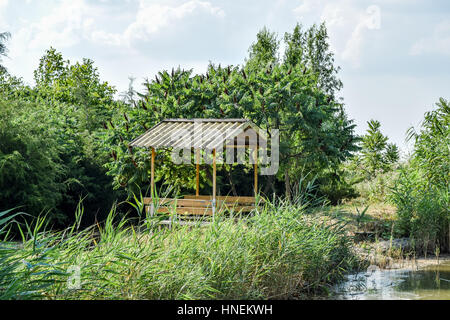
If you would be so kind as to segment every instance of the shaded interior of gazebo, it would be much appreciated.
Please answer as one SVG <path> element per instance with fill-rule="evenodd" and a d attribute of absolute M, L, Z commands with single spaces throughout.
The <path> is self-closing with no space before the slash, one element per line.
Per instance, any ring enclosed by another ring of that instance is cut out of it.
<path fill-rule="evenodd" d="M 171 213 L 175 210 L 178 215 L 211 215 L 231 209 L 235 212 L 249 212 L 254 209 L 257 204 L 258 184 L 258 148 L 261 148 L 261 142 L 266 140 L 265 136 L 261 135 L 261 131 L 257 126 L 247 119 L 165 119 L 131 142 L 130 146 L 147 148 L 151 150 L 151 197 L 144 199 L 146 210 L 152 214 L 159 213 Z M 186 149 L 186 146 L 195 151 L 196 178 L 196 195 L 185 195 L 182 199 L 164 198 L 159 199 L 155 192 L 155 164 L 156 150 L 172 148 Z M 216 176 L 217 158 L 217 151 L 222 151 L 228 148 L 245 148 L 253 151 L 254 181 L 253 192 L 255 196 L 217 196 Z M 200 183 L 199 179 L 201 152 L 212 152 L 212 167 L 213 171 L 211 195 L 199 195 Z M 185 141 L 189 141 L 188 146 Z"/>

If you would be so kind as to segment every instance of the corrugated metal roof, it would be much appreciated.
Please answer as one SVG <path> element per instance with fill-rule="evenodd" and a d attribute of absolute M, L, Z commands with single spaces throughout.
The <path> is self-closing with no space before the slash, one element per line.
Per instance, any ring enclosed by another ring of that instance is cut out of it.
<path fill-rule="evenodd" d="M 265 135 L 262 134 L 257 126 L 247 119 L 166 119 L 147 131 L 142 135 L 132 141 L 130 145 L 137 147 L 148 147 L 159 148 L 163 147 L 184 148 L 192 148 L 209 149 L 220 148 L 225 142 L 229 142 L 240 134 L 252 129 L 256 132 L 258 139 L 265 139 Z"/>

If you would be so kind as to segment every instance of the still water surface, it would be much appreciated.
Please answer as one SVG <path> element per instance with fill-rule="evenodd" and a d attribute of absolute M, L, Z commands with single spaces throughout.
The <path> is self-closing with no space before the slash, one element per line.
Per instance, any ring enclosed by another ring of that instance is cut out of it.
<path fill-rule="evenodd" d="M 341 299 L 373 300 L 412 299 L 427 299 L 450 300 L 450 263 L 446 262 L 439 265 L 431 266 L 415 271 L 407 270 L 382 270 L 365 272 L 349 275 L 344 282 L 338 285 L 334 289 L 334 299 Z"/>

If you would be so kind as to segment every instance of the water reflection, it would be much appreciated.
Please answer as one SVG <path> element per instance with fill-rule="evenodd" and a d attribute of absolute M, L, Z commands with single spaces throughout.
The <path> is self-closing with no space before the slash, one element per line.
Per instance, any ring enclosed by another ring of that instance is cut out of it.
<path fill-rule="evenodd" d="M 428 267 L 417 271 L 403 270 L 373 270 L 347 276 L 347 280 L 334 288 L 335 295 L 334 298 L 339 299 L 381 300 L 404 299 L 441 299 L 450 300 L 450 262 L 436 266 Z"/>

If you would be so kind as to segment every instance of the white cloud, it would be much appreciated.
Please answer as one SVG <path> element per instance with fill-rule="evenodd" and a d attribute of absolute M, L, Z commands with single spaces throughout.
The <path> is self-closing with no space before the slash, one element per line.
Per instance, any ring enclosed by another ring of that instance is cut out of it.
<path fill-rule="evenodd" d="M 359 67 L 366 37 L 369 31 L 381 28 L 381 10 L 378 6 L 372 5 L 368 7 L 361 7 L 359 2 L 348 0 L 342 0 L 330 2 L 325 2 L 322 0 L 304 0 L 301 5 L 294 9 L 294 14 L 301 19 L 307 16 L 314 15 L 326 23 L 330 36 L 332 50 L 344 60 L 349 62 L 355 67 Z"/>
<path fill-rule="evenodd" d="M 360 59 L 364 44 L 365 40 L 365 36 L 368 30 L 375 30 L 381 28 L 381 11 L 379 7 L 375 6 L 369 6 L 364 13 L 357 14 L 358 22 L 346 44 L 344 51 L 342 53 L 342 57 L 344 60 L 348 60 L 357 68 L 360 64 Z"/>
<path fill-rule="evenodd" d="M 49 14 L 41 18 L 38 22 L 34 23 L 28 24 L 21 28 L 18 33 L 22 35 L 28 33 L 28 41 L 26 44 L 28 49 L 48 48 L 50 46 L 55 46 L 61 48 L 73 46 L 81 41 L 84 34 L 90 26 L 89 20 L 93 13 L 92 10 L 93 8 L 86 4 L 84 0 L 73 1 L 67 0 L 63 0 L 60 5 L 55 7 Z"/>
<path fill-rule="evenodd" d="M 84 0 L 64 0 L 49 13 L 34 23 L 23 25 L 16 33 L 20 33 L 22 39 L 27 33 L 26 49 L 40 49 L 52 46 L 59 48 L 71 47 L 85 40 L 98 44 L 122 46 L 131 46 L 133 41 L 140 41 L 145 40 L 165 28 L 178 27 L 186 17 L 196 14 L 211 16 L 221 18 L 225 16 L 225 12 L 219 7 L 213 6 L 210 2 L 197 0 L 186 1 L 178 5 L 171 6 L 147 0 L 140 0 L 134 19 L 122 32 L 116 33 L 109 32 L 98 22 L 98 18 L 106 16 L 103 8 L 98 5 L 92 4 Z M 0 14 L 3 2 L 7 4 L 7 0 L 0 0 Z"/>
<path fill-rule="evenodd" d="M 102 46 L 109 45 L 116 46 L 114 54 L 107 52 L 109 59 L 119 52 L 126 52 L 127 57 L 133 56 L 133 60 L 149 54 L 140 46 L 142 42 L 160 43 L 165 34 L 169 33 L 173 36 L 181 33 L 190 34 L 190 30 L 197 32 L 203 28 L 205 23 L 210 23 L 225 16 L 224 10 L 208 1 L 192 0 L 183 0 L 176 2 L 161 1 L 127 0 L 120 2 L 105 0 L 98 2 L 87 0 L 62 0 L 51 5 L 49 10 L 45 11 L 46 5 L 32 3 L 27 9 L 29 14 L 32 10 L 40 9 L 46 13 L 37 15 L 27 14 L 17 18 L 7 15 L 5 9 L 8 4 L 8 0 L 0 0 L 0 31 L 5 30 L 11 31 L 12 37 L 8 43 L 9 55 L 10 59 L 5 59 L 5 64 L 8 69 L 14 70 L 19 74 L 26 75 L 26 81 L 31 82 L 32 78 L 29 71 L 34 69 L 45 50 L 52 46 L 70 56 L 72 47 L 82 44 L 86 47 L 93 46 L 98 48 L 98 56 L 101 56 Z M 2 22 L 13 24 L 11 27 L 7 24 L 2 29 Z M 15 2 L 9 1 L 9 7 Z M 5 19 L 2 19 L 2 13 L 5 13 Z"/>
<path fill-rule="evenodd" d="M 26 81 L 31 82 L 32 78 L 26 71 L 35 69 L 36 66 L 44 50 L 52 46 L 58 49 L 70 47 L 79 43 L 84 40 L 86 35 L 91 27 L 91 19 L 98 12 L 91 6 L 86 4 L 85 0 L 79 0 L 73 1 L 67 0 L 63 0 L 56 5 L 45 15 L 36 20 L 29 20 L 29 15 L 22 18 L 14 19 L 13 27 L 10 29 L 12 36 L 8 44 L 9 54 L 10 59 L 5 64 L 8 69 L 20 70 L 22 74 L 27 74 Z"/>
<path fill-rule="evenodd" d="M 294 14 L 300 18 L 301 18 L 305 17 L 303 15 L 319 10 L 323 5 L 323 1 L 321 0 L 304 0 L 300 5 L 293 10 Z"/>
<path fill-rule="evenodd" d="M 439 23 L 435 28 L 433 33 L 430 37 L 421 39 L 414 43 L 410 50 L 410 55 L 420 55 L 430 53 L 435 53 L 439 54 L 450 55 L 450 20 L 446 20 Z"/>
<path fill-rule="evenodd" d="M 129 45 L 136 40 L 147 40 L 154 34 L 158 33 L 162 29 L 174 26 L 188 16 L 190 16 L 197 12 L 201 14 L 223 18 L 225 14 L 224 10 L 219 7 L 213 6 L 210 2 L 195 0 L 188 1 L 176 6 L 164 5 L 146 0 L 140 0 L 139 7 L 134 21 L 125 29 L 123 33 L 109 33 L 102 30 L 94 31 L 91 36 L 91 40 L 111 45 Z"/>

